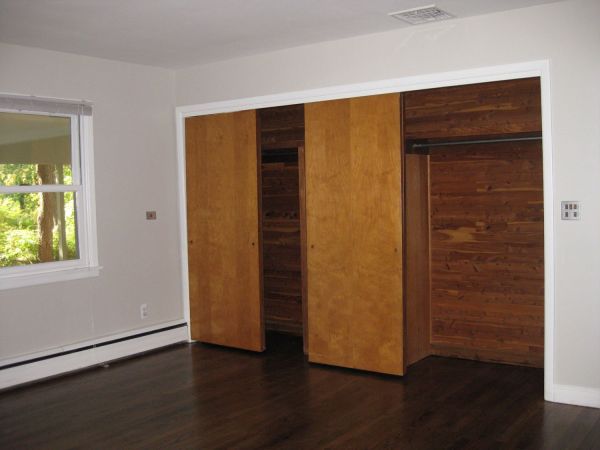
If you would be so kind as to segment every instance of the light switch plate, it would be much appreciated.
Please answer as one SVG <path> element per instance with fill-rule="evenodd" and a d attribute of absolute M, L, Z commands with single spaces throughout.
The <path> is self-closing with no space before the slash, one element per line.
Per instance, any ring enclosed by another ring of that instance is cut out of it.
<path fill-rule="evenodd" d="M 561 220 L 581 220 L 581 206 L 579 201 L 561 201 Z"/>
<path fill-rule="evenodd" d="M 156 211 L 146 211 L 146 220 L 156 220 Z"/>

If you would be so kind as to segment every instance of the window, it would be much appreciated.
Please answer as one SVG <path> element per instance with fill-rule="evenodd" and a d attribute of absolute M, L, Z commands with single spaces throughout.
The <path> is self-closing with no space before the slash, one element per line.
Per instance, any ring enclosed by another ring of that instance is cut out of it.
<path fill-rule="evenodd" d="M 32 97 L 10 96 L 2 95 L 0 99 L 0 288 L 10 288 L 98 275 L 96 244 L 92 162 L 91 107 L 88 103 L 49 100 Z"/>

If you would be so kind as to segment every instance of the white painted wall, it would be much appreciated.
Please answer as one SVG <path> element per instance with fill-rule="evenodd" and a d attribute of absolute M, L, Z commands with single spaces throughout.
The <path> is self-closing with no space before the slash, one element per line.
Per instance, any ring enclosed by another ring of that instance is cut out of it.
<path fill-rule="evenodd" d="M 547 59 L 551 62 L 552 133 L 554 144 L 555 186 L 554 201 L 558 212 L 560 200 L 582 200 L 584 218 L 579 222 L 556 222 L 556 359 L 555 384 L 590 388 L 597 397 L 600 387 L 600 203 L 597 199 L 600 191 L 600 30 L 597 19 L 600 15 L 600 3 L 596 0 L 570 0 L 565 2 L 337 41 L 329 42 L 180 70 L 176 73 L 178 106 L 363 82 Z"/>
<path fill-rule="evenodd" d="M 174 131 L 174 74 L 168 70 L 11 45 L 0 44 L 0 92 L 85 100 L 93 101 L 95 164 L 99 258 L 102 268 L 100 277 L 11 290 L 0 290 L 0 360 L 133 330 L 182 318 L 178 239 L 175 138 Z M 141 321 L 139 309 L 141 303 L 148 303 L 149 317 Z M 145 221 L 145 210 L 157 210 L 158 221 Z"/>
<path fill-rule="evenodd" d="M 555 208 L 562 199 L 583 201 L 583 219 L 579 222 L 556 222 L 556 384 L 568 386 L 580 386 L 598 395 L 600 384 L 600 205 L 596 199 L 600 191 L 600 29 L 597 25 L 600 3 L 596 0 L 571 0 L 549 5 L 312 45 L 172 72 L 154 68 L 23 47 L 0 44 L 0 92 L 83 99 L 94 102 L 94 132 L 99 253 L 102 270 L 100 277 L 34 287 L 0 291 L 0 360 L 182 319 L 176 198 L 176 164 L 173 110 L 175 106 L 410 76 L 545 59 L 551 60 L 554 156 Z M 139 316 L 139 303 L 148 303 L 150 317 L 143 322 Z M 158 221 L 145 222 L 144 210 L 157 209 Z"/>

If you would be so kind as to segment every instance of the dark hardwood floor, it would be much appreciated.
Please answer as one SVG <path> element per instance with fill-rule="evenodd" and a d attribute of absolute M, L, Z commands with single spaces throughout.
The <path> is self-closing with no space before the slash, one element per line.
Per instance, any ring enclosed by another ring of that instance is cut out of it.
<path fill-rule="evenodd" d="M 543 402 L 543 370 L 437 357 L 430 357 L 412 366 L 404 379 L 307 364 L 302 354 L 300 341 L 293 338 L 270 336 L 268 352 L 261 355 L 204 345 L 179 345 L 139 357 L 114 363 L 107 369 L 97 368 L 0 393 L 0 449 L 38 448 L 120 448 L 199 448 L 208 449 L 273 448 L 312 449 L 317 448 L 472 449 L 523 448 L 565 449 L 600 449 L 600 410 Z"/>

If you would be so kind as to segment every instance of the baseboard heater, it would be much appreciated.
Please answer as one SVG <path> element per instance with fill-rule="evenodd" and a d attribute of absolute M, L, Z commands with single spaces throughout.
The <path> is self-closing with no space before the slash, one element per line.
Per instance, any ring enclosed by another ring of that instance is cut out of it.
<path fill-rule="evenodd" d="M 124 336 L 112 338 L 108 337 L 106 340 L 92 343 L 82 343 L 82 346 L 66 350 L 7 363 L 0 366 L 0 389 L 14 386 L 89 367 L 106 362 L 131 356 L 141 353 L 188 340 L 187 331 L 187 323 L 183 322 Z"/>
<path fill-rule="evenodd" d="M 0 366 L 0 370 L 2 370 L 41 361 L 67 355 L 113 344 L 142 337 L 167 331 L 178 328 L 185 327 L 187 323 L 183 323 L 174 325 L 129 336 L 116 339 L 109 340 L 92 345 L 88 345 L 78 348 L 66 351 L 59 352 L 52 354 L 25 360 Z"/>

